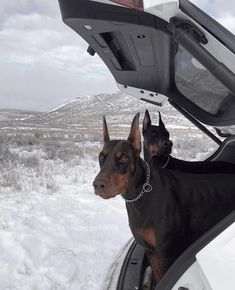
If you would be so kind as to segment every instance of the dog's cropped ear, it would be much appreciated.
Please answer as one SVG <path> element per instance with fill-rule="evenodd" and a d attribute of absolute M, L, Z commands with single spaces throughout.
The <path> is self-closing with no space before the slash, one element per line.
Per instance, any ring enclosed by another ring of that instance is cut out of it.
<path fill-rule="evenodd" d="M 145 114 L 143 121 L 142 133 L 144 134 L 148 128 L 150 125 L 151 127 L 151 120 L 148 110 L 147 111 L 146 109 Z"/>
<path fill-rule="evenodd" d="M 159 125 L 160 127 L 164 127 L 165 129 L 165 126 L 163 122 L 161 116 L 161 114 L 158 110 L 159 116 Z"/>
<path fill-rule="evenodd" d="M 139 121 L 140 113 L 137 113 L 134 118 L 132 122 L 130 133 L 128 139 L 132 144 L 135 150 L 136 154 L 136 156 L 140 157 L 141 147 L 141 137 L 139 125 Z"/>
<path fill-rule="evenodd" d="M 108 134 L 108 129 L 106 121 L 105 116 L 103 116 L 103 140 L 104 144 L 109 142 L 110 141 L 109 132 Z"/>

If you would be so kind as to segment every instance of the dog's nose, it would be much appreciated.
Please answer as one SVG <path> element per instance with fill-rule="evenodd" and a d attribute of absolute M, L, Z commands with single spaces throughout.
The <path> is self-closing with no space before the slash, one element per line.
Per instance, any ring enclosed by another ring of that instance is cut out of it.
<path fill-rule="evenodd" d="M 99 194 L 103 192 L 104 192 L 106 185 L 106 181 L 101 179 L 95 179 L 93 183 L 93 187 L 94 187 L 95 194 Z"/>

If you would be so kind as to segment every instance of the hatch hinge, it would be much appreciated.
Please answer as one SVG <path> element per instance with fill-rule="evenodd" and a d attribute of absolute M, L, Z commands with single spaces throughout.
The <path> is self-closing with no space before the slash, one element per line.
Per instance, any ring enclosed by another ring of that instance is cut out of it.
<path fill-rule="evenodd" d="M 205 45 L 206 43 L 207 45 L 208 41 L 204 33 L 192 23 L 190 21 L 176 17 L 172 17 L 168 25 L 168 29 L 174 34 L 177 30 L 182 30 L 189 34 L 190 35 L 198 42 Z"/>

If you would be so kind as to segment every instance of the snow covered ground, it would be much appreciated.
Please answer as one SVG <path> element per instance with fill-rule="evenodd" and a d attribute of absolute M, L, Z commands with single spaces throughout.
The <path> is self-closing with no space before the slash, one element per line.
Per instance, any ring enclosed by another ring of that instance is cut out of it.
<path fill-rule="evenodd" d="M 105 201 L 95 196 L 91 184 L 98 171 L 97 161 L 87 159 L 83 159 L 74 168 L 65 166 L 61 161 L 53 165 L 53 177 L 58 189 L 52 189 L 40 186 L 36 192 L 30 185 L 31 177 L 27 176 L 25 169 L 21 169 L 24 176 L 25 189 L 16 191 L 11 188 L 1 188 L 0 199 L 0 289 L 44 289 L 99 289 L 106 271 L 113 258 L 124 242 L 131 236 L 128 226 L 124 203 L 121 198 Z M 43 164 L 48 168 L 43 170 L 49 170 L 49 164 Z"/>

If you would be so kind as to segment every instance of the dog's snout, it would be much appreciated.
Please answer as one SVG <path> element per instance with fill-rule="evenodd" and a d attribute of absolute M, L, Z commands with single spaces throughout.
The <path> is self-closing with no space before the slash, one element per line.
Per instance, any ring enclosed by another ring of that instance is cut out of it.
<path fill-rule="evenodd" d="M 164 142 L 164 146 L 169 147 L 170 147 L 174 144 L 169 140 L 168 140 Z"/>
<path fill-rule="evenodd" d="M 94 191 L 95 189 L 95 194 L 99 194 L 103 192 L 104 192 L 104 191 L 106 187 L 106 181 L 103 179 L 95 179 L 93 183 Z"/>

